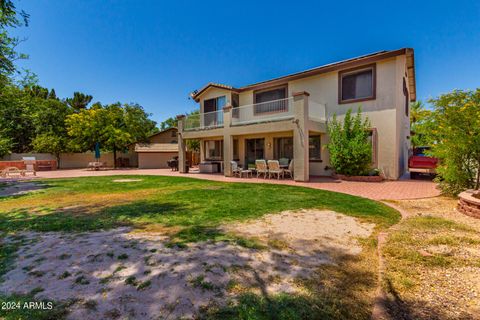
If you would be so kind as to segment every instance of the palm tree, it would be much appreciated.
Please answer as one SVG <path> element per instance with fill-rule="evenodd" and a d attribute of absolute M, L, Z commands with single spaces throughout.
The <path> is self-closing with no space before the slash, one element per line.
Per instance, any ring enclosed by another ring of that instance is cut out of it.
<path fill-rule="evenodd" d="M 431 142 L 428 138 L 428 132 L 430 124 L 429 122 L 431 113 L 431 111 L 425 108 L 424 104 L 420 101 L 417 101 L 410 104 L 410 120 L 412 135 L 411 144 L 412 142 L 412 147 L 415 147 L 423 145 L 427 145 Z"/>
<path fill-rule="evenodd" d="M 86 109 L 87 105 L 91 102 L 93 98 L 91 95 L 87 95 L 79 92 L 74 92 L 74 94 L 73 98 L 67 98 L 66 101 L 69 106 L 76 112 L 78 112 L 84 109 Z"/>

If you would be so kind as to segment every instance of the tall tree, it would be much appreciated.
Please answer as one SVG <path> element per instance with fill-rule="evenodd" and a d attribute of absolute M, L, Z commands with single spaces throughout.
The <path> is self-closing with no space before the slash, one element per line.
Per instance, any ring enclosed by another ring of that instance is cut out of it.
<path fill-rule="evenodd" d="M 74 92 L 74 94 L 73 98 L 67 98 L 66 101 L 69 106 L 76 112 L 78 112 L 82 110 L 87 108 L 88 104 L 92 101 L 93 97 L 90 95 L 85 94 L 78 92 Z"/>
<path fill-rule="evenodd" d="M 72 114 L 73 110 L 67 106 L 65 102 L 55 99 L 50 98 L 48 99 L 37 99 L 37 107 L 32 118 L 35 129 L 35 136 L 32 141 L 32 146 L 34 151 L 54 154 L 57 159 L 57 165 L 60 165 L 60 154 L 69 151 L 69 138 L 67 132 L 65 121 L 68 115 Z"/>
<path fill-rule="evenodd" d="M 457 90 L 439 97 L 430 101 L 434 108 L 432 116 L 436 125 L 431 131 L 432 139 L 436 142 L 433 146 L 432 150 L 432 154 L 440 159 L 440 163 L 437 169 L 439 183 L 444 193 L 451 194 L 456 194 L 466 189 L 471 188 L 480 189 L 480 87 L 474 91 L 465 91 Z"/>
<path fill-rule="evenodd" d="M 33 113 L 36 107 L 35 100 L 30 94 L 30 93 L 13 85 L 6 85 L 0 92 L 0 128 L 1 138 L 8 139 L 11 144 L 10 148 L 11 152 L 21 153 L 31 151 L 31 142 L 35 134 L 35 129 L 32 120 Z"/>
<path fill-rule="evenodd" d="M 420 100 L 410 104 L 410 121 L 412 134 L 411 139 L 412 147 L 425 146 L 430 146 L 433 142 L 429 133 L 432 128 L 432 114 L 431 110 L 426 109 L 424 105 Z"/>
<path fill-rule="evenodd" d="M 24 59 L 28 57 L 24 54 L 18 53 L 16 48 L 21 41 L 18 37 L 15 37 L 8 34 L 7 28 L 15 28 L 28 25 L 29 15 L 23 11 L 16 8 L 12 0 L 0 0 L 0 82 L 5 82 L 7 77 L 11 75 L 16 70 L 14 62 L 19 59 Z"/>
<path fill-rule="evenodd" d="M 122 105 L 118 103 L 103 106 L 97 102 L 89 109 L 85 109 L 75 114 L 69 115 L 66 120 L 68 133 L 71 138 L 71 142 L 74 148 L 79 151 L 93 150 L 96 143 L 100 143 L 102 149 L 108 151 L 112 151 L 114 156 L 115 166 L 117 152 L 124 149 L 129 145 L 138 141 L 146 141 L 147 137 L 156 131 L 155 122 L 149 119 L 150 114 L 146 113 L 142 107 L 137 104 L 130 104 Z"/>

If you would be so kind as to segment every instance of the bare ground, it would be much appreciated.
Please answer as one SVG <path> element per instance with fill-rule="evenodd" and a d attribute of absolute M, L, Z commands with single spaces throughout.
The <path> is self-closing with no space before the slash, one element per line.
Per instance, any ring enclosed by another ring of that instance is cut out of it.
<path fill-rule="evenodd" d="M 457 200 L 445 197 L 437 197 L 426 199 L 395 201 L 394 203 L 409 213 L 409 217 L 394 227 L 385 250 L 387 266 L 387 279 L 386 288 L 389 293 L 391 310 L 394 319 L 480 319 L 480 220 L 466 216 L 456 211 Z"/>
<path fill-rule="evenodd" d="M 331 211 L 303 210 L 266 216 L 262 219 L 223 227 L 226 231 L 248 237 L 255 236 L 268 247 L 264 250 L 249 249 L 225 242 L 199 242 L 190 244 L 185 248 L 169 247 L 168 236 L 161 232 L 132 232 L 126 228 L 97 232 L 72 234 L 58 233 L 23 233 L 26 245 L 20 249 L 14 268 L 4 276 L 5 281 L 0 284 L 0 292 L 25 294 L 36 290 L 36 298 L 47 298 L 59 301 L 74 299 L 69 317 L 73 319 L 98 319 L 122 317 L 131 317 L 137 319 L 192 317 L 202 308 L 212 304 L 223 305 L 241 291 L 248 290 L 264 292 L 271 294 L 286 292 L 294 293 L 303 290 L 296 280 L 309 278 L 321 266 L 334 264 L 336 256 L 360 254 L 362 248 L 356 239 L 369 237 L 374 225 L 360 223 L 355 219 Z"/>

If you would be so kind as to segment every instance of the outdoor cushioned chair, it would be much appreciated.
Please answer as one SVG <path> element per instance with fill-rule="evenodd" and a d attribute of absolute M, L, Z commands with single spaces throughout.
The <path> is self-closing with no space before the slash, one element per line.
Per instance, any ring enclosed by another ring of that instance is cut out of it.
<path fill-rule="evenodd" d="M 293 179 L 294 175 L 293 177 L 294 161 L 293 159 L 289 162 L 288 169 L 284 169 L 284 176 L 285 176 L 289 175 L 288 176 Z"/>
<path fill-rule="evenodd" d="M 279 161 L 280 166 L 288 166 L 289 164 L 289 159 L 287 158 L 280 158 Z"/>
<path fill-rule="evenodd" d="M 267 164 L 265 160 L 261 159 L 263 160 L 256 160 L 255 163 L 257 178 L 261 175 L 263 174 L 265 179 L 266 179 L 268 172 Z"/>
<path fill-rule="evenodd" d="M 239 167 L 236 161 L 232 161 L 230 162 L 233 176 L 237 176 L 241 178 L 243 175 L 245 173 L 248 178 L 249 174 L 252 175 L 252 170 L 246 169 L 241 168 L 243 167 Z"/>
<path fill-rule="evenodd" d="M 271 178 L 273 176 L 277 176 L 277 179 L 283 178 L 284 174 L 284 170 L 280 168 L 280 165 L 278 160 L 268 160 L 268 170 L 269 178 Z"/>

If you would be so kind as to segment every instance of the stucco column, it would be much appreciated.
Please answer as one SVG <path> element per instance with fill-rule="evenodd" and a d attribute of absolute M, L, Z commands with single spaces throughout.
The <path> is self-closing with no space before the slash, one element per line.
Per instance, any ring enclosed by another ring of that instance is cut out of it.
<path fill-rule="evenodd" d="M 178 132 L 178 168 L 180 173 L 186 173 L 186 146 L 185 141 L 183 138 L 183 129 L 184 125 L 185 115 L 178 115 L 177 118 L 178 122 L 177 126 Z"/>
<path fill-rule="evenodd" d="M 231 109 L 232 111 L 232 105 L 226 105 L 223 109 L 224 128 L 223 133 L 224 133 L 223 138 L 223 150 L 224 172 L 224 176 L 233 176 L 232 172 L 231 163 L 230 163 L 233 159 L 233 138 L 230 132 L 231 119 L 232 114 Z"/>
<path fill-rule="evenodd" d="M 293 138 L 294 164 L 294 181 L 309 181 L 309 153 L 308 118 L 308 101 L 309 93 L 304 91 L 293 93 L 294 122 L 295 126 L 293 132 L 294 140 Z"/>

